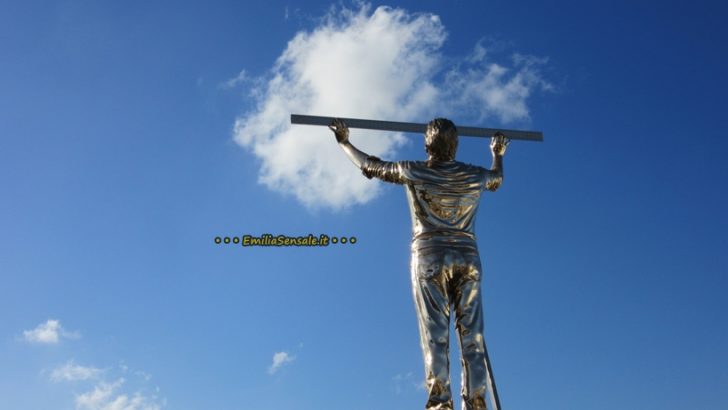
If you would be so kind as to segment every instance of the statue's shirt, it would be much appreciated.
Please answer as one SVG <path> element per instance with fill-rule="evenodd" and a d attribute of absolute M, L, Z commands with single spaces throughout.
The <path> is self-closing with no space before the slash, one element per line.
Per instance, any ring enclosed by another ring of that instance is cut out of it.
<path fill-rule="evenodd" d="M 456 248 L 466 250 L 477 251 L 474 230 L 475 219 L 482 191 L 492 184 L 498 178 L 496 173 L 481 167 L 454 161 L 434 161 L 430 162 L 414 161 L 386 162 L 371 157 L 362 166 L 363 173 L 368 177 L 375 177 L 388 182 L 405 185 L 412 220 L 413 234 L 412 251 L 425 252 Z"/>

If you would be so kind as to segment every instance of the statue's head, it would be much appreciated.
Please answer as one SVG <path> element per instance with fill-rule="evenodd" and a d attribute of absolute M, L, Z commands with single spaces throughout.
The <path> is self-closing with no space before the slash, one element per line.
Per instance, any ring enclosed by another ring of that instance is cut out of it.
<path fill-rule="evenodd" d="M 450 161 L 455 159 L 458 142 L 457 130 L 453 122 L 447 119 L 441 118 L 437 118 L 429 122 L 425 134 L 425 149 L 431 159 L 443 161 Z"/>

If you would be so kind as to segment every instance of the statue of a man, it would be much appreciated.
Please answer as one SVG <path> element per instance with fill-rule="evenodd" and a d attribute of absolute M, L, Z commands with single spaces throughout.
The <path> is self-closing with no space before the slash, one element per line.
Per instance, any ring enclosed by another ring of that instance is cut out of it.
<path fill-rule="evenodd" d="M 463 410 L 486 410 L 485 398 L 488 373 L 484 340 L 481 288 L 482 270 L 474 230 L 475 218 L 481 194 L 484 190 L 494 191 L 501 185 L 503 177 L 502 158 L 510 141 L 497 132 L 490 143 L 493 159 L 491 170 L 455 161 L 458 138 L 456 126 L 449 120 L 437 118 L 429 123 L 425 135 L 425 149 L 428 155 L 428 161 L 410 161 L 388 162 L 366 154 L 354 147 L 349 141 L 349 129 L 342 120 L 334 120 L 330 126 L 340 146 L 355 165 L 369 178 L 376 178 L 405 186 L 413 225 L 411 276 L 426 374 L 426 387 L 429 396 L 425 408 L 429 410 L 453 410 L 453 405 L 450 386 L 449 365 L 449 328 L 451 307 L 454 313 L 461 353 Z"/>

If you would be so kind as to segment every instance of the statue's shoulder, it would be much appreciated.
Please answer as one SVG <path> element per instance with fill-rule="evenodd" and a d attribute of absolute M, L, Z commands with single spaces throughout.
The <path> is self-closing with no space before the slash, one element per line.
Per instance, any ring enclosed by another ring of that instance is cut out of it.
<path fill-rule="evenodd" d="M 487 169 L 482 167 L 481 166 L 463 162 L 457 161 L 453 161 L 453 166 L 460 169 L 469 171 L 470 172 L 482 172 L 487 171 Z"/>
<path fill-rule="evenodd" d="M 403 169 L 418 169 L 427 168 L 427 162 L 423 161 L 422 161 L 403 160 L 405 161 L 398 161 L 399 166 Z"/>

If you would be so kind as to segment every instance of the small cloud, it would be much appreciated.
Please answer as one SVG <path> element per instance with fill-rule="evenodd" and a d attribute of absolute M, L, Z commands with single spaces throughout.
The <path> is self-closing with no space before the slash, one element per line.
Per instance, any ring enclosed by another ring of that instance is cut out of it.
<path fill-rule="evenodd" d="M 398 395 L 408 391 L 415 390 L 425 390 L 425 382 L 416 380 L 412 372 L 408 372 L 403 374 L 397 374 L 392 378 L 394 391 Z"/>
<path fill-rule="evenodd" d="M 122 361 L 119 365 L 103 368 L 80 365 L 71 360 L 66 363 L 53 369 L 48 376 L 52 382 L 79 382 L 72 385 L 73 390 L 82 389 L 80 394 L 75 393 L 75 410 L 160 410 L 165 407 L 167 403 L 165 398 L 160 398 L 160 388 L 156 387 L 152 391 L 149 385 L 152 375 L 144 371 L 132 369 Z M 27 342 L 53 344 L 57 343 L 63 338 L 76 338 L 80 337 L 79 333 L 66 331 L 58 320 L 51 319 L 31 330 L 23 331 L 23 337 Z M 45 370 L 40 374 L 46 374 Z M 60 407 L 69 407 L 65 405 Z"/>
<path fill-rule="evenodd" d="M 122 391 L 123 387 L 126 382 L 125 378 L 120 378 L 111 383 L 103 381 L 96 384 L 92 390 L 76 396 L 75 400 L 76 410 L 161 410 L 165 404 L 165 400 L 160 400 L 156 394 L 146 395 L 139 391 L 132 394 L 128 394 Z"/>
<path fill-rule="evenodd" d="M 66 381 L 77 381 L 97 379 L 102 372 L 101 369 L 93 367 L 88 367 L 75 364 L 73 361 L 70 361 L 64 365 L 53 370 L 50 376 L 51 380 L 55 382 Z"/>
<path fill-rule="evenodd" d="M 119 388 L 124 383 L 124 379 L 122 378 L 113 383 L 102 382 L 96 385 L 93 390 L 76 396 L 76 407 L 79 409 L 101 409 L 104 404 L 110 401 L 110 399 L 115 390 Z"/>
<path fill-rule="evenodd" d="M 295 360 L 295 356 L 291 356 L 286 352 L 278 352 L 273 355 L 273 361 L 271 366 L 269 367 L 268 372 L 271 375 L 278 371 L 278 369 L 287 363 L 291 362 Z"/>
<path fill-rule="evenodd" d="M 224 83 L 220 84 L 220 88 L 227 89 L 231 89 L 236 87 L 242 84 L 249 79 L 247 75 L 246 70 L 242 69 L 236 77 L 226 80 Z"/>
<path fill-rule="evenodd" d="M 33 343 L 54 344 L 59 342 L 61 338 L 74 339 L 79 338 L 81 335 L 77 332 L 70 332 L 64 329 L 58 320 L 50 319 L 39 325 L 35 329 L 23 331 L 23 340 Z"/>
<path fill-rule="evenodd" d="M 467 57 L 467 61 L 473 63 L 477 63 L 482 61 L 486 58 L 487 49 L 483 46 L 483 42 L 479 41 L 475 46 L 471 54 Z"/>
<path fill-rule="evenodd" d="M 144 380 L 145 382 L 149 382 L 151 379 L 152 378 L 151 374 L 148 373 L 143 371 L 136 371 L 135 374 L 137 376 Z"/>

